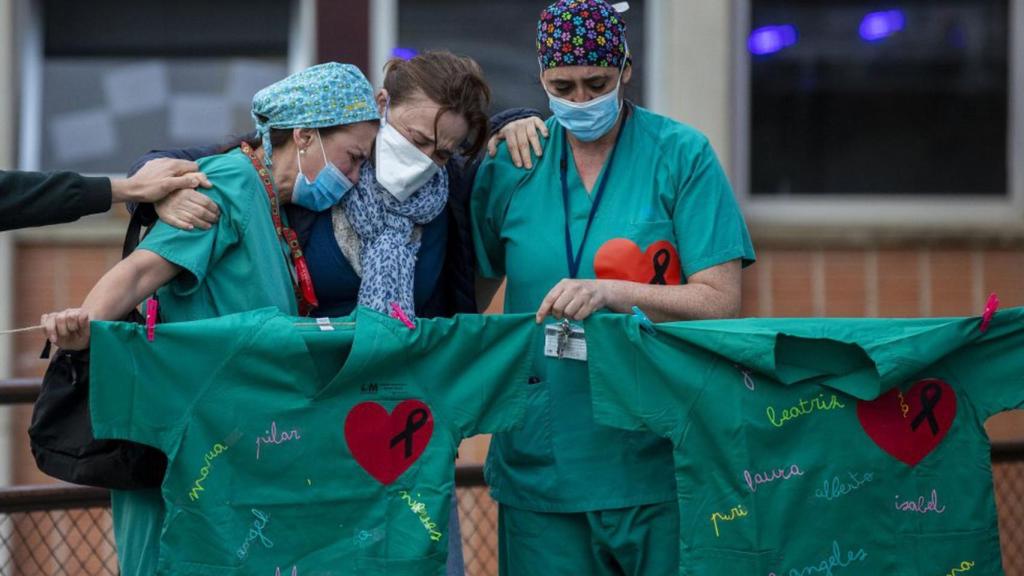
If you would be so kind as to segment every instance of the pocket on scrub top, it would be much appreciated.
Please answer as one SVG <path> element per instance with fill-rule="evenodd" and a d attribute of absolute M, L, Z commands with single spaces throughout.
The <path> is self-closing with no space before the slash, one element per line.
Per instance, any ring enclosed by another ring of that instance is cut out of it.
<path fill-rule="evenodd" d="M 647 284 L 677 285 L 683 283 L 681 266 L 672 220 L 658 220 L 657 221 L 635 222 L 629 225 L 624 236 L 613 238 L 603 243 L 595 253 L 594 262 L 595 276 L 600 279 L 611 279 L 624 280 Z"/>
<path fill-rule="evenodd" d="M 685 553 L 681 562 L 682 573 L 692 576 L 754 575 L 768 575 L 777 565 L 777 553 L 773 551 L 763 551 L 751 552 L 735 550 L 710 548 L 701 548 Z"/>
<path fill-rule="evenodd" d="M 996 527 L 971 531 L 911 535 L 905 536 L 914 543 L 914 557 L 918 560 L 917 572 L 918 576 L 938 574 L 946 575 L 951 573 L 957 576 L 992 575 L 1003 574 L 999 535 Z"/>

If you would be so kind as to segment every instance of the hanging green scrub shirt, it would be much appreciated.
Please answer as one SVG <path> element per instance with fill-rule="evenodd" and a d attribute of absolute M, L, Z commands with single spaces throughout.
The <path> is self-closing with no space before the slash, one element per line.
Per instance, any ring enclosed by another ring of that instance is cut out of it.
<path fill-rule="evenodd" d="M 586 329 L 591 365 L 594 411 L 597 421 L 631 430 L 649 430 L 673 442 L 680 517 L 680 574 L 698 576 L 730 574 L 935 576 L 945 574 L 1003 575 L 989 449 L 984 423 L 992 414 L 1024 406 L 1024 308 L 999 311 L 984 335 L 978 318 L 894 320 L 737 320 L 660 324 L 655 335 L 643 332 L 633 317 L 612 314 L 587 320 Z"/>
<path fill-rule="evenodd" d="M 182 272 L 157 291 L 162 322 L 176 322 L 207 318 L 272 306 L 289 314 L 298 313 L 290 276 L 290 267 L 276 234 L 271 216 L 269 198 L 250 160 L 239 149 L 199 160 L 199 167 L 208 177 L 213 187 L 204 191 L 220 208 L 220 220 L 209 230 L 183 231 L 158 221 L 137 249 L 150 251 L 183 268 Z M 164 508 L 157 490 L 112 491 L 112 512 L 120 565 L 124 575 L 150 576 L 156 568 L 159 530 L 164 518 Z M 124 381 L 115 376 L 109 375 L 111 386 Z M 130 358 L 123 366 L 132 366 Z"/>
<path fill-rule="evenodd" d="M 748 232 L 727 180 L 707 139 L 694 129 L 630 104 L 611 165 L 606 165 L 593 191 L 609 179 L 583 248 L 578 278 L 607 278 L 649 283 L 678 284 L 701 270 L 736 259 L 751 263 L 754 255 Z M 675 496 L 670 443 L 648 432 L 622 431 L 593 422 L 586 363 L 543 357 L 543 333 L 538 332 L 532 344 L 535 356 L 525 425 L 520 430 L 495 436 L 490 447 L 486 470 L 492 496 L 502 504 L 542 512 L 577 512 L 673 501 Z M 516 169 L 503 149 L 495 158 L 486 158 L 477 173 L 472 199 L 473 230 L 480 274 L 490 278 L 507 277 L 504 308 L 507 313 L 535 312 L 550 289 L 569 275 L 565 239 L 566 225 L 560 175 L 561 158 L 565 155 L 573 253 L 579 249 L 593 202 L 580 180 L 563 128 L 553 118 L 546 121 L 551 136 L 532 170 Z"/>
<path fill-rule="evenodd" d="M 95 437 L 131 440 L 153 446 L 168 454 L 168 470 L 160 493 L 168 512 L 160 533 L 158 574 L 220 576 L 280 573 L 388 576 L 444 574 L 456 451 L 463 437 L 508 430 L 522 421 L 530 358 L 523 353 L 536 329 L 531 316 L 458 316 L 453 319 L 419 320 L 414 331 L 370 309 L 362 308 L 328 326 L 268 309 L 206 320 L 157 326 L 154 342 L 147 342 L 144 328 L 130 323 L 93 323 L 90 403 Z"/>

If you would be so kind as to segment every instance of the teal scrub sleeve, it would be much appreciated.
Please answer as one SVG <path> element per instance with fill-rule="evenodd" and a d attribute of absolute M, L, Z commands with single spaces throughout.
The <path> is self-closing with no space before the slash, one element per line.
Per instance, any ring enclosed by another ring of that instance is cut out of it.
<path fill-rule="evenodd" d="M 246 231 L 254 208 L 266 206 L 267 202 L 259 199 L 257 193 L 265 195 L 265 191 L 248 159 L 239 152 L 206 158 L 199 162 L 200 170 L 206 173 L 212 185 L 210 189 L 201 190 L 220 206 L 220 220 L 209 230 L 180 230 L 161 221 L 154 226 L 137 248 L 152 252 L 183 269 L 168 286 L 176 295 L 187 296 L 194 292 L 203 281 L 211 267 L 232 247 L 239 243 Z"/>
<path fill-rule="evenodd" d="M 91 327 L 90 406 L 94 435 L 97 439 L 108 438 L 135 441 L 169 452 L 176 427 L 207 379 L 197 368 L 202 364 L 194 359 L 195 351 L 191 343 L 204 347 L 222 345 L 215 341 L 184 343 L 184 348 L 162 332 L 152 343 L 146 341 L 145 327 L 134 323 L 108 322 L 94 322 Z M 177 374 L 173 381 L 164 375 Z M 187 362 L 181 362 L 181 358 L 193 358 Z"/>
<path fill-rule="evenodd" d="M 91 322 L 90 373 L 89 401 L 94 435 L 97 439 L 108 438 L 129 440 L 155 447 L 167 453 L 172 450 L 193 405 L 211 382 L 216 382 L 220 369 L 237 351 L 251 340 L 252 327 L 241 322 L 252 314 L 227 317 L 225 322 L 205 323 L 202 331 L 191 328 L 196 322 L 182 322 L 156 325 L 154 341 L 148 341 L 145 326 L 129 322 Z M 268 309 L 256 313 L 271 314 L 276 310 Z"/>
<path fill-rule="evenodd" d="M 703 137 L 694 156 L 687 158 L 685 151 L 681 160 L 688 167 L 680 182 L 673 214 L 674 232 L 679 241 L 680 258 L 684 276 L 688 277 L 705 269 L 741 258 L 744 266 L 752 264 L 755 258 L 752 242 L 745 222 L 727 178 L 709 142 Z"/>
<path fill-rule="evenodd" d="M 652 336 L 641 330 L 637 320 L 629 314 L 602 314 L 589 317 L 585 324 L 589 358 L 588 367 L 593 409 L 596 421 L 605 425 L 635 431 L 649 431 L 663 437 L 672 437 L 682 429 L 692 406 L 700 396 L 700 391 L 689 382 L 709 382 L 705 379 L 680 378 L 679 374 L 695 371 L 706 372 L 710 370 L 709 364 L 680 365 L 679 345 L 663 334 Z"/>
<path fill-rule="evenodd" d="M 505 277 L 505 252 L 502 236 L 502 230 L 506 211 L 513 187 L 517 184 L 513 178 L 509 178 L 509 169 L 515 169 L 507 159 L 508 155 L 507 145 L 502 143 L 495 158 L 485 157 L 478 170 L 474 181 L 471 199 L 471 226 L 479 276 L 495 279 Z"/>
<path fill-rule="evenodd" d="M 519 425 L 524 414 L 527 388 L 530 384 L 529 372 L 532 365 L 531 352 L 535 331 L 543 328 L 536 325 L 532 314 L 509 315 L 459 315 L 446 326 L 446 335 L 438 334 L 434 337 L 445 344 L 429 349 L 430 361 L 423 364 L 437 370 L 444 370 L 424 379 L 431 390 L 432 401 L 441 405 L 445 413 L 462 432 L 463 437 L 511 430 Z"/>
<path fill-rule="evenodd" d="M 975 407 L 981 424 L 991 416 L 1000 412 L 1024 408 L 1024 332 L 1013 326 L 1021 321 L 1018 309 L 1013 311 L 997 312 L 990 328 L 985 336 L 984 345 L 968 346 L 945 362 L 961 382 L 971 382 L 961 389 Z"/>

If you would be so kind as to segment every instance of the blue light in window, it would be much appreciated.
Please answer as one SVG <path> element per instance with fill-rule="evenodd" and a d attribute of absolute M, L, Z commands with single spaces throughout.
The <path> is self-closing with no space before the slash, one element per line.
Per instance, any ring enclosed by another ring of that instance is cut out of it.
<path fill-rule="evenodd" d="M 411 48 L 395 47 L 392 51 L 392 56 L 398 58 L 405 60 L 410 60 L 418 54 L 417 50 Z"/>
<path fill-rule="evenodd" d="M 884 39 L 904 29 L 905 23 L 905 18 L 904 13 L 900 10 L 889 10 L 885 11 L 872 12 L 865 15 L 860 24 L 859 31 L 860 36 L 864 41 L 872 42 Z"/>
<path fill-rule="evenodd" d="M 748 48 L 751 54 L 758 55 L 765 55 L 772 54 L 797 43 L 799 35 L 795 26 L 786 24 L 760 27 L 752 31 L 748 38 Z"/>

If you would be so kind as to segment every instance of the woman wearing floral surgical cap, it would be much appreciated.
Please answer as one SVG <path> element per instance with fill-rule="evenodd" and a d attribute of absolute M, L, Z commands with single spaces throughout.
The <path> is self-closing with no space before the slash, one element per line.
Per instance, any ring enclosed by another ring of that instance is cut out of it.
<path fill-rule="evenodd" d="M 158 222 L 134 252 L 111 269 L 93 288 L 80 308 L 43 316 L 48 337 L 63 349 L 74 350 L 89 347 L 89 320 L 120 319 L 155 290 L 159 298 L 161 319 L 168 322 L 202 319 L 272 306 L 292 316 L 317 304 L 304 259 L 281 215 L 280 205 L 306 197 L 341 196 L 360 178 L 360 167 L 372 149 L 380 118 L 370 83 L 355 66 L 329 62 L 306 69 L 260 91 L 253 99 L 253 112 L 261 142 L 254 147 L 245 143 L 223 154 L 203 158 L 198 164 L 213 185 L 206 193 L 221 207 L 220 221 L 210 230 L 183 231 Z M 112 511 L 122 575 L 152 576 L 156 570 L 164 512 L 159 489 L 112 492 Z"/>
<path fill-rule="evenodd" d="M 635 305 L 656 321 L 732 317 L 739 312 L 741 267 L 755 259 L 750 238 L 728 182 L 706 137 L 692 128 L 632 104 L 621 94 L 632 78 L 632 69 L 623 16 L 602 0 L 560 0 L 541 12 L 537 40 L 540 77 L 552 110 L 549 143 L 531 172 L 516 169 L 502 152 L 484 162 L 476 177 L 472 206 L 474 237 L 485 290 L 506 278 L 505 313 L 536 312 L 537 323 L 556 321 L 561 325 L 548 330 L 553 336 L 596 312 L 629 313 Z M 611 429 L 594 423 L 585 362 L 543 355 L 545 334 L 538 333 L 534 378 L 523 428 L 494 436 L 488 456 L 488 483 L 499 504 L 500 571 L 504 576 L 562 574 L 661 576 L 678 574 L 678 511 L 670 442 L 646 432 Z"/>

